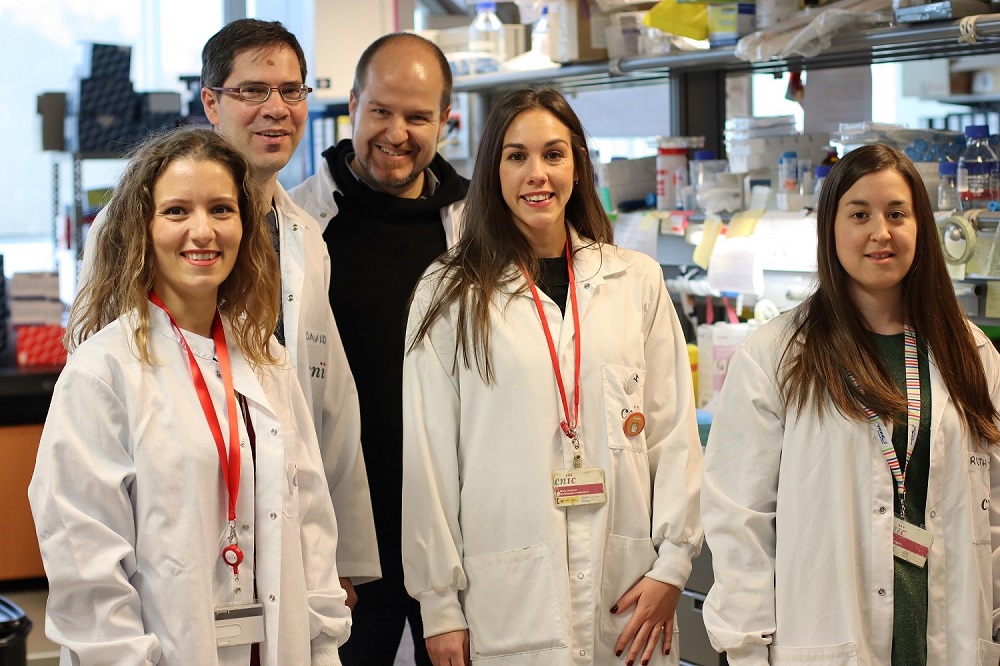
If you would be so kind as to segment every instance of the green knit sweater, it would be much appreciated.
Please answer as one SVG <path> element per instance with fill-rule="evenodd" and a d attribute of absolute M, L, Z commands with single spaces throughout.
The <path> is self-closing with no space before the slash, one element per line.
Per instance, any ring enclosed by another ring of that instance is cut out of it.
<path fill-rule="evenodd" d="M 927 570 L 894 557 L 895 570 L 894 581 L 894 609 L 892 666 L 925 666 L 927 659 L 926 633 L 928 600 Z M 909 464 L 906 468 L 905 484 L 906 520 L 922 527 L 925 523 L 925 513 L 930 457 L 930 436 L 931 400 L 927 352 L 923 345 L 919 344 L 919 365 L 921 413 L 917 439 Z M 904 335 L 872 335 L 881 356 L 897 386 L 905 393 Z M 905 459 L 907 443 L 907 427 L 894 427 L 892 441 L 901 464 Z M 895 507 L 896 515 L 900 513 L 898 493 L 896 494 Z"/>

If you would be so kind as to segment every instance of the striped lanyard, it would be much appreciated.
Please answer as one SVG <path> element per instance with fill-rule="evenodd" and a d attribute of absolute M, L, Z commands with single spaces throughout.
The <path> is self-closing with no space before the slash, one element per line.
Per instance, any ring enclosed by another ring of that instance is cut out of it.
<path fill-rule="evenodd" d="M 884 430 L 880 417 L 866 406 L 862 405 L 868 421 L 875 427 L 879 439 L 881 451 L 893 476 L 900 501 L 900 518 L 905 520 L 905 476 L 916 442 L 921 414 L 920 385 L 918 353 L 915 333 L 911 323 L 907 321 L 904 325 L 904 360 L 907 403 L 907 414 L 908 438 L 905 461 L 901 467 L 894 445 Z"/>

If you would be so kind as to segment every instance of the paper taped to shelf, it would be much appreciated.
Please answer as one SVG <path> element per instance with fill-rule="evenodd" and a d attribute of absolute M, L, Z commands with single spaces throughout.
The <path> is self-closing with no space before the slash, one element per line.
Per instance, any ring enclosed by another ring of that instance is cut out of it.
<path fill-rule="evenodd" d="M 734 238 L 718 237 L 708 268 L 707 277 L 710 286 L 716 291 L 760 295 L 764 294 L 764 280 L 755 239 L 748 237 L 740 237 Z"/>

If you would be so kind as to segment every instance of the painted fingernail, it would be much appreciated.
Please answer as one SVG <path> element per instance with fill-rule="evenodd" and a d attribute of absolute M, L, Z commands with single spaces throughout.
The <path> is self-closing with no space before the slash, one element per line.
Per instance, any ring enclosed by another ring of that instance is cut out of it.
<path fill-rule="evenodd" d="M 615 657 L 620 657 L 622 654 L 623 650 L 617 650 L 615 654 L 617 656 Z"/>
<path fill-rule="evenodd" d="M 641 663 L 641 666 L 648 666 L 649 660 L 647 659 L 643 659 Z"/>
<path fill-rule="evenodd" d="M 626 666 L 633 666 L 634 660 L 627 660 L 626 664 L 628 665 Z"/>
<path fill-rule="evenodd" d="M 611 613 L 613 614 L 618 612 L 618 608 L 617 605 L 614 605 L 610 610 Z"/>
<path fill-rule="evenodd" d="M 667 648 L 666 653 L 666 655 L 669 655 L 670 653 L 670 648 Z"/>

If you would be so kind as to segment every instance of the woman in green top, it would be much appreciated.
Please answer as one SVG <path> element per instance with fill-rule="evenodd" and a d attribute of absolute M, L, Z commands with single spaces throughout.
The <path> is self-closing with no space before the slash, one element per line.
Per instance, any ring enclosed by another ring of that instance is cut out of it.
<path fill-rule="evenodd" d="M 706 601 L 705 621 L 716 648 L 727 652 L 730 664 L 1000 664 L 1000 646 L 992 642 L 1000 621 L 1000 595 L 993 561 L 1000 567 L 1000 508 L 991 505 L 992 494 L 1000 494 L 1000 434 L 996 404 L 1000 397 L 1000 356 L 960 309 L 944 264 L 929 198 L 914 164 L 895 148 L 872 144 L 849 153 L 829 172 L 817 208 L 818 260 L 817 291 L 800 306 L 763 327 L 742 346 L 730 364 L 706 452 L 702 507 L 707 541 L 713 553 L 716 582 Z"/>

